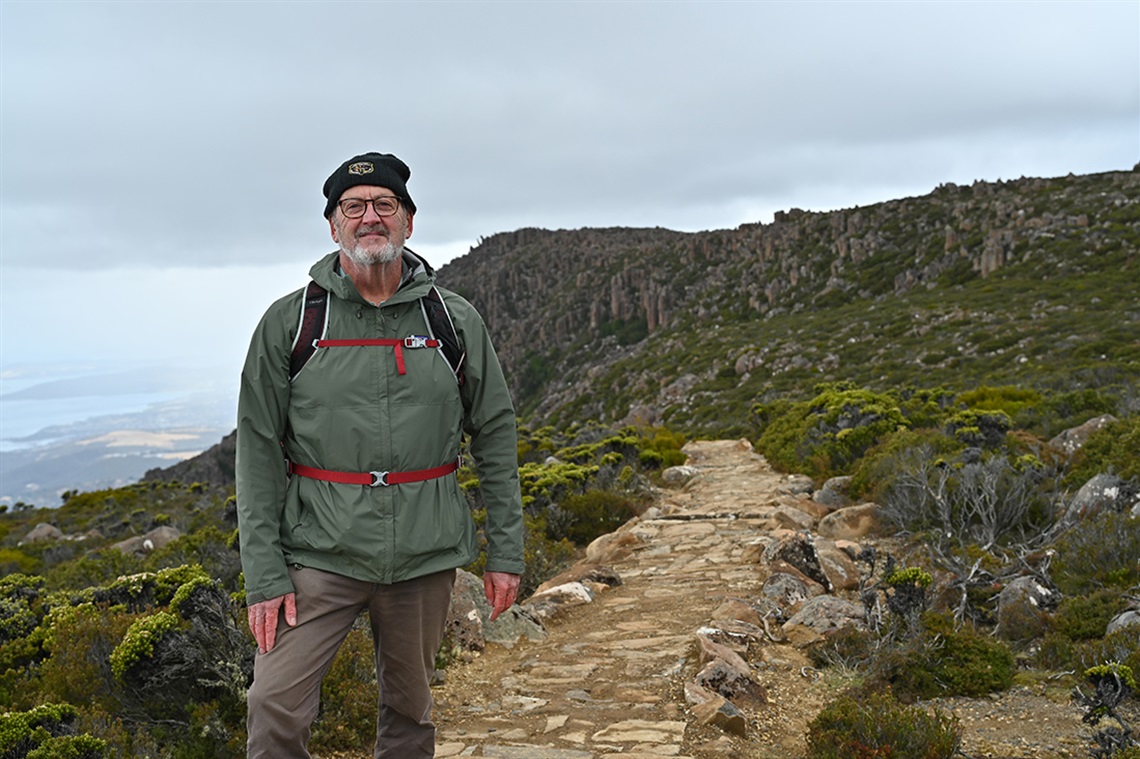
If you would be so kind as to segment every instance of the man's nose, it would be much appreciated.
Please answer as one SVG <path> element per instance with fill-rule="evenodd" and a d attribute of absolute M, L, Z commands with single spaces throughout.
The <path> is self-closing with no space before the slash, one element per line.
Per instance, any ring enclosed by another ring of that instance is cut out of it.
<path fill-rule="evenodd" d="M 371 223 L 379 222 L 383 219 L 376 210 L 374 203 L 368 202 L 366 206 L 365 212 L 362 218 L 362 222 Z"/>

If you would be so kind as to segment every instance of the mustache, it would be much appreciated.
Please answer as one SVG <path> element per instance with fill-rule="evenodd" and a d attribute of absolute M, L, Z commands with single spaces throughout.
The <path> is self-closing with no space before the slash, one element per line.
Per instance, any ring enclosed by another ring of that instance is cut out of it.
<path fill-rule="evenodd" d="M 356 231 L 358 235 L 361 234 L 366 234 L 375 232 L 379 232 L 384 234 L 388 234 L 388 230 L 385 225 L 377 223 L 378 224 L 363 224 L 358 227 Z"/>

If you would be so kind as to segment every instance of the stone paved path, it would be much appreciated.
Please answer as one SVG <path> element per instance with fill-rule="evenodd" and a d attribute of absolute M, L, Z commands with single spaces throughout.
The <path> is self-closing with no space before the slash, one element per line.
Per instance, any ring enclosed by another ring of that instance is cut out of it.
<path fill-rule="evenodd" d="M 666 491 L 659 507 L 614 534 L 625 555 L 604 561 L 618 572 L 623 584 L 598 594 L 592 603 L 571 609 L 549 625 L 548 637 L 540 642 L 520 641 L 511 651 L 492 646 L 481 657 L 448 673 L 448 682 L 437 690 L 438 757 L 477 756 L 510 759 L 588 759 L 617 755 L 630 759 L 657 757 L 788 757 L 802 752 L 804 726 L 815 710 L 796 709 L 802 699 L 823 700 L 823 688 L 798 674 L 806 662 L 791 646 L 765 647 L 765 666 L 781 671 L 794 686 L 778 692 L 759 675 L 771 698 L 763 718 L 750 720 L 751 734 L 746 742 L 714 727 L 697 728 L 686 713 L 683 686 L 696 670 L 696 631 L 711 619 L 713 611 L 728 598 L 758 595 L 762 579 L 748 555 L 761 535 L 777 527 L 802 527 L 787 515 L 806 499 L 791 493 L 786 478 L 774 472 L 745 441 L 691 442 L 685 449 L 700 475 L 683 490 Z"/>

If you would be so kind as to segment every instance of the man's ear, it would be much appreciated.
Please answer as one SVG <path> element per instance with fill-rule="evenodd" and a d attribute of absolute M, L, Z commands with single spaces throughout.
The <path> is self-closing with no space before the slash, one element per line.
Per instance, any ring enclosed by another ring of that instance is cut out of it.
<path fill-rule="evenodd" d="M 340 243 L 337 232 L 335 224 L 333 222 L 331 214 L 328 218 L 330 229 L 331 236 L 334 242 L 338 244 Z"/>
<path fill-rule="evenodd" d="M 412 235 L 413 229 L 413 222 L 414 214 L 409 213 L 407 217 L 407 228 L 405 237 L 409 239 Z"/>

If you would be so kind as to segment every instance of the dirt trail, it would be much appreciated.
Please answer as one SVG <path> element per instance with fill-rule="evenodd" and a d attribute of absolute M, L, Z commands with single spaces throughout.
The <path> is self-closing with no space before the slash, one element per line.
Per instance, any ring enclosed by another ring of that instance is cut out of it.
<path fill-rule="evenodd" d="M 666 490 L 656 508 L 618 531 L 629 550 L 606 563 L 618 572 L 623 584 L 598 594 L 593 602 L 570 609 L 548 625 L 548 636 L 538 643 L 522 640 L 510 649 L 494 645 L 473 661 L 448 669 L 446 683 L 436 689 L 437 757 L 477 756 L 510 759 L 592 759 L 619 755 L 625 759 L 735 757 L 742 759 L 791 759 L 804 756 L 806 725 L 843 687 L 837 675 L 814 673 L 800 650 L 767 640 L 752 661 L 755 679 L 767 690 L 767 703 L 746 708 L 747 734 L 741 738 L 714 726 L 698 726 L 686 703 L 683 686 L 698 671 L 696 633 L 727 598 L 758 598 L 764 577 L 756 566 L 756 546 L 773 528 L 773 514 L 782 506 L 805 506 L 805 500 L 744 441 L 691 442 L 685 450 L 700 474 L 682 490 Z M 959 715 L 965 728 L 964 749 L 969 757 L 1085 757 L 1078 710 L 1053 694 L 1016 688 L 994 699 L 947 701 L 941 705 Z"/>

